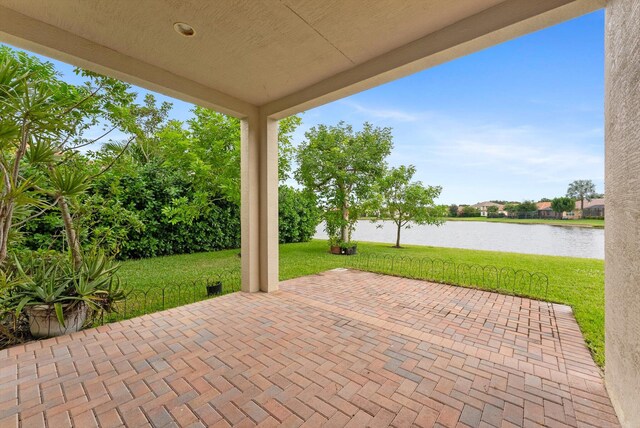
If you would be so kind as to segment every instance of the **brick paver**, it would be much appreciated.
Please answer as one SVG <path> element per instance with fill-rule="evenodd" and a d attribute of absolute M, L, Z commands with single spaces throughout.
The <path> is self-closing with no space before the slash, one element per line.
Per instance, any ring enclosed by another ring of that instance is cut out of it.
<path fill-rule="evenodd" d="M 46 426 L 155 426 L 408 426 L 473 427 L 550 426 L 608 427 L 619 426 L 598 369 L 593 362 L 569 307 L 459 287 L 346 270 L 336 270 L 281 283 L 281 291 L 270 294 L 238 293 L 73 334 L 0 351 L 0 426 Z"/>

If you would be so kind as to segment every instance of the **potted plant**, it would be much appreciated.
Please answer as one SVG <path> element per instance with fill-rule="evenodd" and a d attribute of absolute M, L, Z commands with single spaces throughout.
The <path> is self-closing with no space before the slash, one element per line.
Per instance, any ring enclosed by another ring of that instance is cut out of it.
<path fill-rule="evenodd" d="M 352 255 L 356 254 L 357 248 L 357 243 L 351 241 L 349 242 L 344 242 L 337 238 L 331 238 L 329 241 L 330 249 L 330 253 L 338 255 Z"/>
<path fill-rule="evenodd" d="M 355 255 L 357 251 L 357 243 L 353 242 L 342 242 L 340 245 L 340 254 L 345 255 Z"/>
<path fill-rule="evenodd" d="M 22 313 L 27 316 L 30 334 L 36 338 L 52 337 L 78 331 L 83 327 L 92 314 L 102 311 L 113 311 L 116 303 L 125 297 L 115 274 L 119 266 L 113 265 L 109 259 L 100 252 L 95 252 L 84 257 L 80 268 L 74 268 L 71 259 L 56 257 L 32 256 L 22 263 L 14 257 L 14 268 L 22 281 L 3 291 L 2 301 L 3 307 L 13 309 L 16 321 Z"/>
<path fill-rule="evenodd" d="M 331 254 L 335 254 L 337 255 L 342 254 L 341 243 L 339 239 L 335 237 L 331 237 L 329 241 L 330 250 Z"/>
<path fill-rule="evenodd" d="M 206 286 L 207 296 L 211 296 L 221 294 L 222 292 L 222 281 L 219 280 L 215 281 L 210 281 L 208 278 L 206 281 Z"/>

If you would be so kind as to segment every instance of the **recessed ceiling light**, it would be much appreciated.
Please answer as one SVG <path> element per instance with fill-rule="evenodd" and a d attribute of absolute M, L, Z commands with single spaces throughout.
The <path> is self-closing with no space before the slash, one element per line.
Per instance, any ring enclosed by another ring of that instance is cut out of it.
<path fill-rule="evenodd" d="M 176 22 L 173 27 L 175 31 L 182 35 L 186 37 L 190 37 L 194 35 L 195 31 L 191 25 L 181 22 Z"/>

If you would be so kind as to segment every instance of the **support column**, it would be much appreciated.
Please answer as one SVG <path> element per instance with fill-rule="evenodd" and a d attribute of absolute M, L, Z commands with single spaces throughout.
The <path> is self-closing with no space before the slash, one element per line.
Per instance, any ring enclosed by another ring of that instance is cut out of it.
<path fill-rule="evenodd" d="M 640 427 L 640 89 L 640 2 L 636 0 L 609 0 L 606 11 L 605 48 L 605 170 L 606 192 L 605 265 L 605 379 L 608 391 L 621 423 L 625 427 Z"/>
<path fill-rule="evenodd" d="M 278 289 L 278 126 L 277 121 L 260 114 L 256 114 L 243 119 L 241 123 L 241 215 L 242 291 L 249 292 L 271 292 Z"/>

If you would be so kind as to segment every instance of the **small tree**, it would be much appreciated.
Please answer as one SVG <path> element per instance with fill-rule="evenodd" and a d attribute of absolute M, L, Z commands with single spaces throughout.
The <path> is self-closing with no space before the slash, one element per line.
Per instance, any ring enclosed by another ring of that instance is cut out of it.
<path fill-rule="evenodd" d="M 534 201 L 530 200 L 525 200 L 517 206 L 517 211 L 520 213 L 524 213 L 537 211 L 538 208 L 536 203 Z"/>
<path fill-rule="evenodd" d="M 462 208 L 462 212 L 461 216 L 464 217 L 477 217 L 481 216 L 480 210 L 472 206 L 465 206 Z"/>
<path fill-rule="evenodd" d="M 457 217 L 458 215 L 458 209 L 459 209 L 458 205 L 454 204 L 453 204 L 449 206 L 449 216 L 452 217 Z"/>
<path fill-rule="evenodd" d="M 440 195 L 442 188 L 438 186 L 425 186 L 419 181 L 415 182 L 411 181 L 415 173 L 415 166 L 391 168 L 382 178 L 379 183 L 382 202 L 382 206 L 380 210 L 380 217 L 390 219 L 395 223 L 397 230 L 395 248 L 400 248 L 401 229 L 411 227 L 411 223 L 422 225 L 429 224 L 438 226 L 442 224 L 447 213 L 447 207 L 435 205 L 434 200 Z"/>
<path fill-rule="evenodd" d="M 296 180 L 309 190 L 315 193 L 319 204 L 323 208 L 327 231 L 330 237 L 348 244 L 354 226 L 362 211 L 373 195 L 374 185 L 383 174 L 386 168 L 385 160 L 392 148 L 391 128 L 377 128 L 366 122 L 361 131 L 355 133 L 350 125 L 341 122 L 336 126 L 319 125 L 305 133 L 306 139 L 299 148 L 297 154 L 298 169 L 295 174 Z"/>
<path fill-rule="evenodd" d="M 517 203 L 509 202 L 505 204 L 504 205 L 504 211 L 506 211 L 507 212 L 510 217 L 518 211 L 518 205 Z"/>
<path fill-rule="evenodd" d="M 551 207 L 553 211 L 557 214 L 557 217 L 562 218 L 562 213 L 565 212 L 572 211 L 575 206 L 575 202 L 573 198 L 567 197 L 556 197 L 551 202 Z"/>
<path fill-rule="evenodd" d="M 487 213 L 492 215 L 493 216 L 497 215 L 498 211 L 499 211 L 499 207 L 497 206 L 491 206 L 487 207 Z"/>
<path fill-rule="evenodd" d="M 584 208 L 584 200 L 591 201 L 591 200 L 596 192 L 595 184 L 590 180 L 576 180 L 569 184 L 567 192 L 567 197 L 570 197 L 581 202 L 581 212 Z"/>

